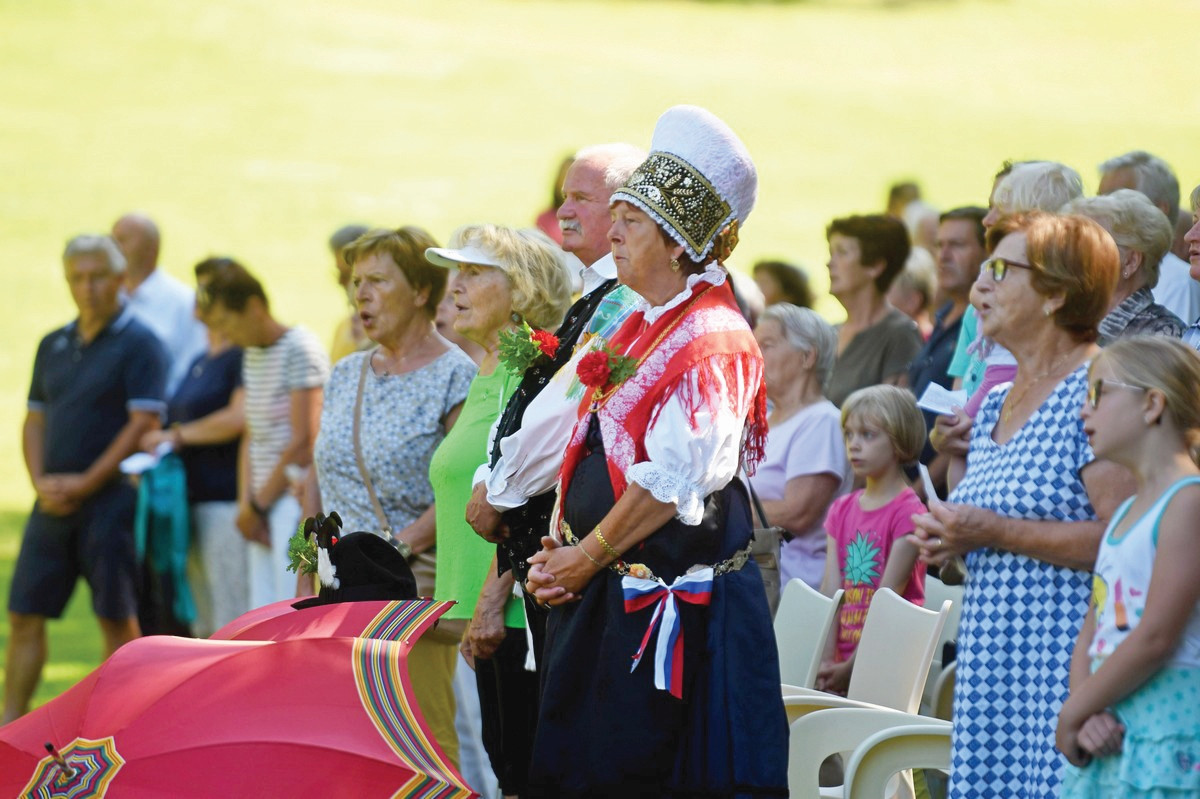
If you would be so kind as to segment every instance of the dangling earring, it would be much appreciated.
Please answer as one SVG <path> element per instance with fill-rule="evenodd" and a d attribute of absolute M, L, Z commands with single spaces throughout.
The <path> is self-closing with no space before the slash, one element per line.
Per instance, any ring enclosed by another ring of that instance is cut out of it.
<path fill-rule="evenodd" d="M 515 311 L 513 311 L 510 316 L 511 321 L 515 324 L 519 325 L 523 322 L 521 315 Z"/>
<path fill-rule="evenodd" d="M 677 258 L 672 258 L 670 262 L 670 267 L 672 271 L 678 273 L 681 268 L 681 264 Z"/>

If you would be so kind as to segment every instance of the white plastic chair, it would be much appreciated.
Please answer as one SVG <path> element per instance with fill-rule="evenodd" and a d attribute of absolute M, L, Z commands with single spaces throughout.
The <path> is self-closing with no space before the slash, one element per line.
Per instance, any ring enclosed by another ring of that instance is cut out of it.
<path fill-rule="evenodd" d="M 915 714 L 920 702 L 936 646 L 950 608 L 948 600 L 936 611 L 916 606 L 885 587 L 874 594 L 865 621 L 846 698 L 799 686 L 783 685 L 783 692 L 789 723 L 809 712 L 832 707 L 886 708 Z"/>
<path fill-rule="evenodd" d="M 946 601 L 952 602 L 950 610 L 934 650 L 933 658 L 921 701 L 921 712 L 927 715 L 937 716 L 936 709 L 937 698 L 935 690 L 946 666 L 942 661 L 945 645 L 949 642 L 957 640 L 959 621 L 961 616 L 963 591 L 963 586 L 948 586 L 936 577 L 927 576 L 925 582 L 925 607 L 937 610 Z"/>
<path fill-rule="evenodd" d="M 833 799 L 838 796 L 856 799 L 912 795 L 912 785 L 906 777 L 896 778 L 899 771 L 915 768 L 949 768 L 950 724 L 945 721 L 884 709 L 838 708 L 811 714 L 797 720 L 791 727 L 789 765 L 789 789 L 792 799 Z M 844 786 L 817 787 L 820 766 L 828 756 L 840 752 L 847 752 Z"/>
<path fill-rule="evenodd" d="M 917 717 L 908 723 L 881 730 L 863 741 L 851 757 L 846 769 L 845 794 L 848 799 L 877 799 L 884 794 L 893 777 L 902 770 L 920 769 L 948 771 L 950 766 L 951 726 L 947 721 Z"/>
<path fill-rule="evenodd" d="M 837 720 L 854 717 L 847 714 L 829 715 L 830 709 L 854 709 L 866 713 L 886 713 L 915 715 L 920 703 L 934 653 L 951 606 L 950 600 L 944 600 L 938 611 L 915 606 L 889 589 L 881 589 L 875 593 L 866 617 L 846 698 L 787 684 L 782 687 L 785 709 L 792 728 L 789 768 L 789 784 L 793 796 L 841 796 L 841 787 L 817 794 L 817 770 L 826 756 L 840 752 L 848 753 L 855 749 L 864 736 L 860 728 L 845 722 L 839 728 Z M 811 769 L 797 764 L 796 757 L 806 764 L 814 754 L 801 748 L 795 729 L 802 719 L 806 720 L 805 729 L 813 729 L 824 753 Z M 907 773 L 900 779 L 907 796 L 912 794 L 911 775 Z M 862 724 L 873 733 L 878 728 L 870 726 L 870 717 L 863 716 Z M 902 723 L 893 716 L 892 723 Z"/>
<path fill-rule="evenodd" d="M 799 579 L 793 579 L 785 586 L 774 622 L 774 629 L 778 649 L 782 683 L 808 688 L 813 688 L 828 638 L 833 629 L 843 592 L 840 588 L 832 597 L 826 597 Z"/>

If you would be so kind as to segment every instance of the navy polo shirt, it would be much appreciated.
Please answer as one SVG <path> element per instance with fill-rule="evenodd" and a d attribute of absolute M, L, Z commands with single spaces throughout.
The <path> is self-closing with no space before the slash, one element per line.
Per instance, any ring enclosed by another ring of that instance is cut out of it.
<path fill-rule="evenodd" d="M 953 303 L 946 303 L 936 314 L 934 326 L 929 339 L 910 365 L 908 376 L 910 390 L 919 398 L 929 384 L 936 383 L 948 389 L 952 387 L 954 378 L 947 373 L 954 354 L 962 321 L 962 315 L 949 324 L 945 324 L 946 318 L 953 309 Z M 927 439 L 920 461 L 928 464 L 936 454 Z M 937 415 L 922 408 L 927 430 L 932 430 Z"/>
<path fill-rule="evenodd" d="M 168 361 L 160 341 L 150 330 L 135 319 L 126 305 L 88 345 L 82 342 L 77 330 L 77 320 L 45 336 L 38 346 L 28 400 L 28 410 L 41 412 L 45 418 L 44 465 L 46 473 L 82 473 L 95 462 L 128 422 L 130 411 L 165 412 L 164 390 Z"/>

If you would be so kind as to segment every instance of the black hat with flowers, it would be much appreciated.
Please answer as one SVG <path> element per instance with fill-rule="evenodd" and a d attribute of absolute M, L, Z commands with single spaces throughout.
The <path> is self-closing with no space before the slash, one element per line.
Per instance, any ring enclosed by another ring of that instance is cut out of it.
<path fill-rule="evenodd" d="M 379 536 L 370 532 L 354 532 L 340 537 L 341 521 L 335 512 L 326 517 L 320 515 L 305 520 L 303 528 L 304 536 L 314 535 L 316 539 L 318 566 L 321 587 L 317 596 L 304 599 L 292 604 L 297 609 L 338 602 L 382 600 L 411 600 L 417 598 L 416 581 L 406 560 L 395 547 Z"/>

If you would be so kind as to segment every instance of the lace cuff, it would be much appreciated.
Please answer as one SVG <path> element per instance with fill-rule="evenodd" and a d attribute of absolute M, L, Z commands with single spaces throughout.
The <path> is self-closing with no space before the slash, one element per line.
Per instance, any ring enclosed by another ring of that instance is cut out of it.
<path fill-rule="evenodd" d="M 698 487 L 679 474 L 662 468 L 649 461 L 634 464 L 626 473 L 626 483 L 637 483 L 650 492 L 655 499 L 661 502 L 675 504 L 677 508 L 676 517 L 686 525 L 698 525 L 703 517 L 704 499 Z"/>

